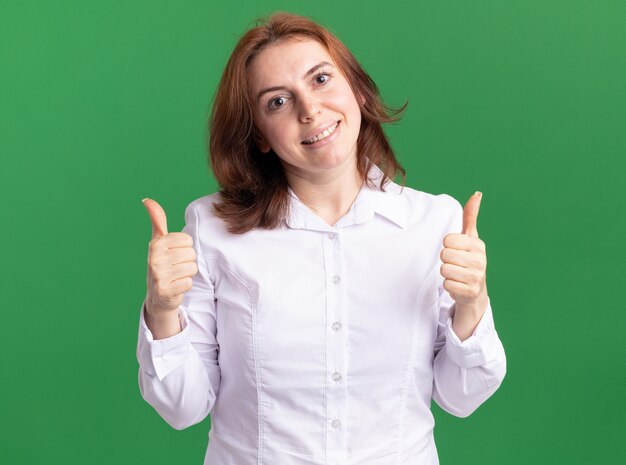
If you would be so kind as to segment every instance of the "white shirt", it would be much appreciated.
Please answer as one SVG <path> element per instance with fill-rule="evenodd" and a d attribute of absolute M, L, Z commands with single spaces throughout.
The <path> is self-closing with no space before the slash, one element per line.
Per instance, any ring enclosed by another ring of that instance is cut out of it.
<path fill-rule="evenodd" d="M 353 465 L 438 464 L 438 458 L 433 435 L 434 419 L 430 409 L 431 397 L 446 411 L 458 417 L 468 416 L 498 389 L 506 373 L 505 351 L 494 327 L 491 300 L 473 335 L 461 342 L 452 329 L 449 313 L 454 302 L 443 286 L 440 255 L 445 234 L 462 231 L 462 206 L 447 194 L 433 195 L 389 182 L 385 192 L 363 185 L 349 212 L 331 227 L 300 201 L 291 189 L 291 210 L 282 227 L 272 230 L 256 229 L 241 235 L 228 233 L 222 220 L 213 215 L 210 207 L 220 193 L 200 197 L 186 207 L 184 232 L 192 235 L 199 269 L 179 311 L 183 331 L 169 338 L 154 341 L 141 312 L 138 343 L 139 383 L 142 395 L 174 429 L 183 429 L 212 415 L 205 465 Z M 374 166 L 369 176 L 378 179 L 382 172 Z"/>

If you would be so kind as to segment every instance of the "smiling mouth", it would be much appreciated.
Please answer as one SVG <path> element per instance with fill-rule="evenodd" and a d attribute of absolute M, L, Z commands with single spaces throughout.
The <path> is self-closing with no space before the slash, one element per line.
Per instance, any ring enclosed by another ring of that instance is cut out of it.
<path fill-rule="evenodd" d="M 331 135 L 337 128 L 340 122 L 338 121 L 337 120 L 336 124 L 325 130 L 321 133 L 307 140 L 302 141 L 302 144 L 306 145 L 310 145 L 314 143 L 324 139 Z"/>

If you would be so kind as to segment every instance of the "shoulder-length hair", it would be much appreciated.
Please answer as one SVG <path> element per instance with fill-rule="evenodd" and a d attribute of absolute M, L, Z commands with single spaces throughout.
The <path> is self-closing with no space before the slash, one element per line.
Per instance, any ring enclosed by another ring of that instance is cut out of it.
<path fill-rule="evenodd" d="M 227 63 L 218 86 L 209 120 L 209 162 L 220 189 L 220 200 L 213 204 L 214 213 L 225 222 L 230 233 L 243 233 L 255 228 L 275 229 L 288 214 L 290 203 L 287 180 L 280 159 L 272 150 L 264 155 L 257 144 L 259 134 L 253 120 L 253 100 L 249 92 L 247 80 L 247 67 L 255 56 L 265 47 L 287 39 L 312 39 L 323 45 L 340 70 L 346 77 L 355 95 L 364 97 L 365 103 L 357 98 L 362 115 L 360 131 L 357 141 L 357 166 L 363 180 L 373 187 L 367 175 L 372 164 L 377 165 L 383 173 L 379 188 L 384 191 L 384 185 L 400 172 L 403 186 L 407 175 L 397 159 L 380 124 L 398 121 L 408 102 L 396 110 L 387 106 L 382 100 L 376 85 L 345 45 L 326 29 L 308 18 L 284 12 L 276 12 L 268 18 L 257 19 L 257 25 L 244 34 L 235 47 Z"/>

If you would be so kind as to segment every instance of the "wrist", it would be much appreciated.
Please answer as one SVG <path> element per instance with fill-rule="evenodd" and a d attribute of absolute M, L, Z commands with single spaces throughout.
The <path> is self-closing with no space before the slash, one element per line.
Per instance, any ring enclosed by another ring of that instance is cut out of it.
<path fill-rule="evenodd" d="M 454 306 L 455 308 L 454 315 L 464 315 L 470 318 L 482 317 L 487 308 L 488 304 L 488 295 L 486 291 L 485 291 L 475 300 L 469 303 L 459 302 L 455 302 Z"/>
<path fill-rule="evenodd" d="M 147 304 L 145 307 L 144 318 L 146 325 L 151 332 L 154 340 L 164 339 L 180 333 L 182 330 L 182 326 L 179 314 L 179 308 L 172 310 L 158 310 L 153 307 L 151 311 Z"/>
<path fill-rule="evenodd" d="M 479 299 L 479 301 L 468 305 L 456 303 L 454 305 L 454 311 L 451 316 L 452 320 L 452 328 L 462 342 L 472 335 L 486 311 L 488 304 L 488 299 L 486 294 L 484 298 Z"/>
<path fill-rule="evenodd" d="M 145 314 L 150 316 L 151 319 L 156 320 L 166 319 L 171 319 L 173 315 L 178 315 L 179 306 L 173 309 L 167 309 L 156 305 L 148 296 L 145 301 Z"/>

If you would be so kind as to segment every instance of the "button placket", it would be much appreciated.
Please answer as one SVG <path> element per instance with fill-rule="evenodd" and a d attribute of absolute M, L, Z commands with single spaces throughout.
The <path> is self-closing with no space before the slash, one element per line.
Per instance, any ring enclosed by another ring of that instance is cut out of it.
<path fill-rule="evenodd" d="M 344 269 L 344 261 L 342 243 L 343 234 L 332 232 L 327 234 L 323 241 L 325 252 L 325 267 L 327 278 L 327 321 L 329 322 L 327 336 L 327 366 L 328 378 L 326 393 L 328 423 L 329 427 L 327 433 L 327 457 L 330 462 L 342 463 L 347 456 L 347 433 L 345 426 L 347 419 L 347 384 L 346 380 L 347 356 L 348 351 L 346 331 L 340 331 L 343 327 L 342 323 L 346 317 L 346 287 L 343 273 Z"/>

